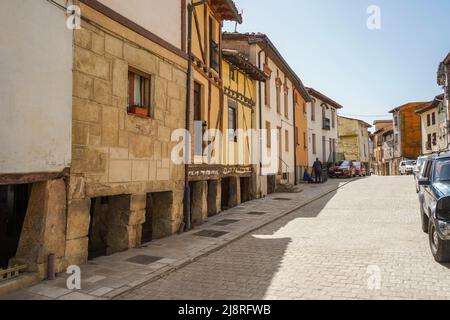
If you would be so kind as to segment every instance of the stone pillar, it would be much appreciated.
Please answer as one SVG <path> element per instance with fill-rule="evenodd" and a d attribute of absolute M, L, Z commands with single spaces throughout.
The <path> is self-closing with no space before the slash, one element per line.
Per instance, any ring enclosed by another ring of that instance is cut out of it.
<path fill-rule="evenodd" d="M 65 254 L 67 266 L 72 265 L 80 265 L 86 263 L 88 259 L 88 240 L 90 221 L 90 214 L 91 200 L 89 199 L 74 199 L 68 201 L 67 219 L 66 246 L 66 250 Z"/>
<path fill-rule="evenodd" d="M 122 195 L 122 196 L 109 197 L 108 224 L 107 241 L 107 255 L 137 247 L 141 244 L 142 225 L 145 221 L 146 195 Z"/>
<path fill-rule="evenodd" d="M 200 225 L 206 221 L 208 217 L 208 210 L 207 206 L 208 202 L 207 200 L 208 185 L 207 181 L 201 181 L 192 183 L 191 194 L 191 220 L 194 227 Z"/>
<path fill-rule="evenodd" d="M 219 180 L 211 180 L 213 181 L 209 181 L 208 186 L 207 199 L 208 217 L 213 216 L 218 214 L 221 210 L 221 184 Z"/>
<path fill-rule="evenodd" d="M 56 257 L 56 272 L 62 272 L 64 267 L 65 246 L 66 234 L 66 186 L 64 180 L 50 180 L 52 181 L 41 182 L 33 184 L 28 207 L 21 234 L 16 256 L 16 261 L 28 264 L 30 271 L 38 272 L 43 279 L 46 274 L 48 254 L 53 253 Z"/>
<path fill-rule="evenodd" d="M 182 210 L 182 206 L 178 205 L 174 207 L 174 196 L 172 192 L 163 192 L 159 193 L 155 193 L 151 194 L 153 199 L 152 204 L 153 202 L 152 214 L 153 226 L 152 231 L 153 239 L 159 239 L 173 234 L 176 228 L 173 224 L 172 219 L 173 219 L 172 215 L 175 210 Z M 176 193 L 177 199 L 182 199 L 182 195 L 178 192 Z"/>
<path fill-rule="evenodd" d="M 229 178 L 230 184 L 229 189 L 229 193 L 228 208 L 232 208 L 241 204 L 241 189 L 240 178 L 238 177 L 231 177 Z"/>

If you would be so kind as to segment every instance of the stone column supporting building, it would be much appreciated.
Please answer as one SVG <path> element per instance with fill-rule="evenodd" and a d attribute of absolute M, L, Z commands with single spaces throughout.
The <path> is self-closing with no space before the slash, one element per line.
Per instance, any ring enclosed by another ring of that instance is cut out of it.
<path fill-rule="evenodd" d="M 56 258 L 56 271 L 61 272 L 64 267 L 65 245 L 66 207 L 66 187 L 64 179 L 33 183 L 32 189 L 17 251 L 15 259 L 18 262 L 27 264 L 29 271 L 36 272 L 43 277 L 46 273 L 47 265 L 47 259 L 49 254 L 54 254 Z"/>

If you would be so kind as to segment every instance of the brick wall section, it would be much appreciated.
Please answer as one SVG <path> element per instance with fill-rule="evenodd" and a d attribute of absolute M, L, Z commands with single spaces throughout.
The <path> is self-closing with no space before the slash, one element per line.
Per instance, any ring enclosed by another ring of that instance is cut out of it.
<path fill-rule="evenodd" d="M 79 263 L 86 260 L 87 242 L 87 235 L 89 223 L 89 198 L 126 194 L 139 195 L 154 192 L 173 191 L 173 209 L 170 222 L 173 233 L 177 231 L 182 220 L 182 208 L 184 177 L 184 166 L 171 164 L 171 150 L 176 143 L 170 142 L 172 131 L 185 126 L 185 111 L 186 71 L 168 57 L 153 54 L 146 38 L 135 44 L 116 35 L 127 35 L 131 31 L 109 21 L 104 23 L 115 28 L 112 32 L 100 29 L 83 21 L 82 29 L 75 31 L 73 78 L 73 158 L 68 197 L 68 235 L 66 249 L 66 255 L 69 263 Z M 154 107 L 154 118 L 141 118 L 127 113 L 128 79 L 128 69 L 129 65 L 152 76 L 152 100 Z M 132 35 L 132 40 L 141 40 L 138 36 Z M 99 15 L 99 21 L 105 18 Z"/>

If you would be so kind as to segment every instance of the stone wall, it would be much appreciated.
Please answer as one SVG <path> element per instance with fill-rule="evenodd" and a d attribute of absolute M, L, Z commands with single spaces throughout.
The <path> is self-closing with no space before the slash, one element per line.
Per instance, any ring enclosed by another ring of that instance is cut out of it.
<path fill-rule="evenodd" d="M 171 142 L 172 130 L 185 127 L 185 97 L 186 75 L 185 66 L 171 61 L 180 61 L 179 57 L 171 59 L 172 52 L 163 57 L 158 53 L 153 53 L 155 44 L 98 14 L 97 22 L 109 27 L 101 29 L 83 21 L 81 30 L 76 30 L 74 35 L 73 98 L 73 159 L 68 192 L 68 204 L 66 256 L 68 264 L 78 264 L 87 261 L 87 252 L 91 199 L 104 196 L 133 195 L 128 205 L 133 206 L 138 198 L 144 199 L 137 209 L 121 208 L 121 212 L 127 212 L 139 214 L 139 222 L 125 222 L 128 239 L 122 239 L 130 248 L 140 244 L 140 226 L 145 220 L 145 195 L 149 193 L 169 191 L 173 192 L 173 204 L 169 207 L 168 222 L 172 233 L 177 232 L 182 221 L 184 173 L 184 166 L 171 163 L 171 151 L 176 143 Z M 151 75 L 153 118 L 143 118 L 127 113 L 128 83 L 128 70 L 129 66 Z M 95 20 L 97 16 L 92 13 L 91 19 Z M 91 14 L 89 10 L 84 14 Z"/>

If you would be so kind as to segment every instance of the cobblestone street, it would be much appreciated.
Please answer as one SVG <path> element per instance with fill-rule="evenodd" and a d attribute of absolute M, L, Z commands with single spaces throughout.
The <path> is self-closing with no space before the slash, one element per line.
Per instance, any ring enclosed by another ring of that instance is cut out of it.
<path fill-rule="evenodd" d="M 237 241 L 222 249 L 160 279 L 122 295 L 122 299 L 403 299 L 433 298 L 450 299 L 450 266 L 435 263 L 429 249 L 427 235 L 420 230 L 419 208 L 412 177 L 371 177 L 354 181 L 331 194 Z"/>

